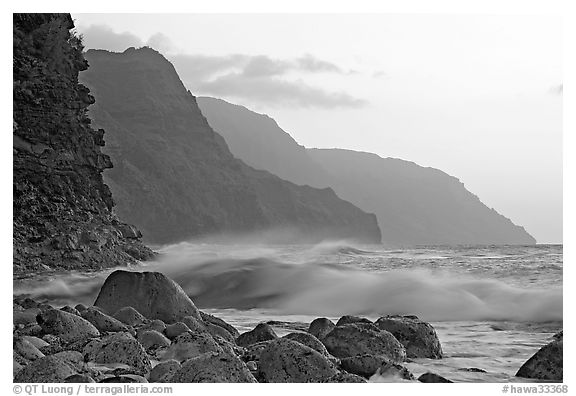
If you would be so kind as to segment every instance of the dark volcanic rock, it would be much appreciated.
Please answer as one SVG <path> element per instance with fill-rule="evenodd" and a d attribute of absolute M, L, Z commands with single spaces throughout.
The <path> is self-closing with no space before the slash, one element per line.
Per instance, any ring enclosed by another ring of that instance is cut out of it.
<path fill-rule="evenodd" d="M 371 324 L 360 324 L 356 323 L 337 327 L 321 340 L 331 354 L 337 357 L 342 358 L 351 357 L 359 355 L 369 354 L 383 356 L 393 362 L 400 363 L 405 360 L 406 354 L 404 346 L 389 332 L 382 330 Z"/>
<path fill-rule="evenodd" d="M 313 335 L 320 340 L 321 340 L 336 327 L 333 322 L 326 318 L 317 318 L 311 322 L 309 327 L 308 332 Z"/>
<path fill-rule="evenodd" d="M 252 330 L 244 333 L 239 336 L 236 340 L 237 345 L 242 346 L 246 346 L 257 343 L 263 341 L 272 340 L 278 338 L 278 337 L 272 328 L 268 324 L 264 323 L 260 323 Z"/>
<path fill-rule="evenodd" d="M 259 363 L 259 372 L 260 376 L 264 382 L 274 383 L 278 382 L 283 383 L 289 382 L 294 383 L 321 382 L 338 374 L 338 371 L 330 361 L 325 356 L 310 348 L 298 342 L 283 338 L 271 341 L 268 345 L 261 353 Z"/>
<path fill-rule="evenodd" d="M 122 307 L 130 306 L 149 319 L 159 319 L 167 323 L 172 323 L 186 316 L 192 316 L 201 320 L 198 309 L 178 284 L 161 273 L 157 272 L 132 272 L 117 270 L 108 276 L 101 289 L 94 305 L 103 309 L 109 313 L 115 313 Z"/>
<path fill-rule="evenodd" d="M 14 383 L 47 383 L 62 382 L 67 378 L 78 373 L 70 364 L 63 360 L 53 356 L 44 356 L 27 365 L 17 373 L 14 379 Z"/>
<path fill-rule="evenodd" d="M 89 113 L 95 125 L 106 130 L 107 145 L 105 150 L 115 164 L 104 176 L 115 197 L 118 215 L 142 229 L 145 240 L 157 243 L 167 243 L 205 234 L 249 232 L 274 229 L 278 233 L 267 233 L 262 236 L 278 242 L 302 241 L 308 243 L 325 239 L 351 239 L 369 242 L 380 242 L 380 233 L 375 216 L 364 212 L 348 202 L 342 200 L 329 188 L 319 189 L 293 184 L 267 172 L 251 168 L 233 156 L 223 138 L 214 132 L 198 108 L 195 97 L 184 87 L 172 65 L 162 55 L 150 48 L 128 49 L 122 53 L 112 53 L 100 50 L 90 50 L 85 55 L 91 67 L 81 75 L 82 82 L 90 88 L 97 100 Z"/>
<path fill-rule="evenodd" d="M 170 382 L 177 383 L 255 383 L 256 381 L 254 377 L 244 363 L 235 356 L 220 352 L 209 352 L 193 358 L 189 359 L 183 363 L 181 367 L 172 377 Z"/>
<path fill-rule="evenodd" d="M 83 56 L 81 40 L 72 31 L 74 24 L 70 14 L 13 14 L 13 267 L 14 273 L 60 268 L 83 268 L 94 269 L 123 265 L 151 257 L 152 251 L 142 245 L 138 239 L 124 237 L 121 231 L 126 225 L 120 222 L 112 212 L 113 202 L 111 192 L 102 180 L 102 170 L 112 167 L 110 158 L 101 152 L 103 130 L 92 129 L 86 108 L 95 101 L 86 87 L 78 83 L 78 73 L 89 66 Z"/>
<path fill-rule="evenodd" d="M 387 316 L 379 318 L 375 323 L 380 329 L 388 331 L 406 347 L 406 353 L 408 358 L 429 358 L 438 359 L 442 358 L 442 350 L 441 345 L 435 330 L 429 323 L 422 321 L 415 316 L 401 316 L 396 315 L 392 316 Z"/>
<path fill-rule="evenodd" d="M 37 320 L 45 333 L 55 335 L 65 342 L 72 342 L 98 336 L 100 335 L 99 331 L 88 321 L 76 315 L 59 310 L 53 309 L 45 311 L 38 315 Z"/>
<path fill-rule="evenodd" d="M 427 373 L 421 375 L 418 379 L 419 382 L 428 383 L 452 383 L 453 381 L 447 379 L 437 374 L 431 372 L 427 372 Z"/>
<path fill-rule="evenodd" d="M 563 382 L 563 337 L 544 346 L 522 365 L 516 374 L 517 377 L 556 381 Z"/>

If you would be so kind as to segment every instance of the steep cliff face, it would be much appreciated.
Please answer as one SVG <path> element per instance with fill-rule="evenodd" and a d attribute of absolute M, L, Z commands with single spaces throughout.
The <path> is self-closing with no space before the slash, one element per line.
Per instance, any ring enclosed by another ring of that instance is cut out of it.
<path fill-rule="evenodd" d="M 281 231 L 283 236 L 292 235 L 291 241 L 312 242 L 327 238 L 347 238 L 378 243 L 380 235 L 375 217 L 338 198 L 332 190 L 301 187 L 283 180 L 267 172 L 253 169 L 234 157 L 223 139 L 211 129 L 198 107 L 194 96 L 185 89 L 172 65 L 156 51 L 148 48 L 132 49 L 119 53 L 91 50 L 85 54 L 91 66 L 80 78 L 92 91 L 98 102 L 89 110 L 94 123 L 107 129 L 107 151 L 116 166 L 104 175 L 114 194 L 119 215 L 141 228 L 147 241 L 155 243 L 167 243 L 204 235 L 272 230 Z"/>
<path fill-rule="evenodd" d="M 300 145 L 267 116 L 255 113 L 243 107 L 212 98 L 198 98 L 199 106 L 215 131 L 224 137 L 234 155 L 256 168 L 267 170 L 295 183 L 304 183 L 319 187 L 331 186 L 341 198 L 348 200 L 362 209 L 377 215 L 383 242 L 395 245 L 482 244 L 532 244 L 536 241 L 521 227 L 514 225 L 510 220 L 487 207 L 457 179 L 437 169 L 421 167 L 412 162 L 389 158 L 382 158 L 374 154 L 334 149 L 307 149 Z M 283 167 L 284 163 L 293 164 Z M 260 146 L 263 150 L 254 150 Z"/>
<path fill-rule="evenodd" d="M 78 83 L 78 72 L 87 68 L 80 40 L 69 31 L 74 27 L 70 14 L 13 14 L 14 59 L 13 64 L 13 241 L 14 258 L 13 267 L 15 273 L 56 268 L 99 268 L 126 264 L 150 257 L 152 252 L 139 242 L 140 232 L 134 227 L 121 222 L 112 214 L 113 200 L 109 189 L 103 182 L 101 172 L 112 166 L 109 157 L 101 152 L 104 130 L 92 130 L 86 108 L 95 101 L 86 87 Z"/>

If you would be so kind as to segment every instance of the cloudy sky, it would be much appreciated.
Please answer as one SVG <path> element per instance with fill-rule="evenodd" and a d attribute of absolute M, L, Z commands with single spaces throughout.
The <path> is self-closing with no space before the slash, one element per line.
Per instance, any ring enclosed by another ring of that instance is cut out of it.
<path fill-rule="evenodd" d="M 131 46 L 148 45 L 162 52 L 174 65 L 187 88 L 196 95 L 219 97 L 271 116 L 300 143 L 308 147 L 336 147 L 373 152 L 385 157 L 397 157 L 440 169 L 458 178 L 485 203 L 524 227 L 541 243 L 562 243 L 562 27 L 560 18 L 549 16 L 411 15 L 371 14 L 342 15 L 232 14 L 73 14 L 78 32 L 83 33 L 86 47 L 122 51 Z"/>

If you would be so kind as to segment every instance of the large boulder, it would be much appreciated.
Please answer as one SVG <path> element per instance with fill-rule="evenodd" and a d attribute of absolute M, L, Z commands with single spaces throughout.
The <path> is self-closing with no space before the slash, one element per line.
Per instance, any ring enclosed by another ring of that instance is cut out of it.
<path fill-rule="evenodd" d="M 50 334 L 57 336 L 64 342 L 73 342 L 85 339 L 99 336 L 100 334 L 96 327 L 86 320 L 76 315 L 59 310 L 53 309 L 43 311 L 39 314 L 36 319 L 44 332 Z"/>
<path fill-rule="evenodd" d="M 161 360 L 168 360 L 173 359 L 181 362 L 208 352 L 222 352 L 221 348 L 209 333 L 200 333 L 188 331 L 176 337 L 163 355 Z"/>
<path fill-rule="evenodd" d="M 427 358 L 438 359 L 442 358 L 442 349 L 436 331 L 429 323 L 422 321 L 417 316 L 404 316 L 394 315 L 379 318 L 374 324 L 381 329 L 389 332 L 404 345 L 406 352 L 408 358 Z"/>
<path fill-rule="evenodd" d="M 17 337 L 13 339 L 13 351 L 18 354 L 25 359 L 31 361 L 44 357 L 44 354 L 31 342 L 24 338 Z"/>
<path fill-rule="evenodd" d="M 120 309 L 127 306 L 132 307 L 148 319 L 159 319 L 167 323 L 172 323 L 180 320 L 186 316 L 192 316 L 201 321 L 200 313 L 192 301 L 178 284 L 161 273 L 157 272 L 133 272 L 118 270 L 110 274 L 104 283 L 94 304 L 95 306 L 100 307 L 110 314 L 116 313 Z"/>
<path fill-rule="evenodd" d="M 348 315 L 344 315 L 337 321 L 336 326 L 340 326 L 348 324 L 359 323 L 373 323 L 369 319 L 356 316 Z"/>
<path fill-rule="evenodd" d="M 326 318 L 317 318 L 310 323 L 308 330 L 309 333 L 313 335 L 320 340 L 321 340 L 336 327 L 334 323 L 330 320 Z"/>
<path fill-rule="evenodd" d="M 522 365 L 516 374 L 517 377 L 555 381 L 563 382 L 563 337 L 562 337 L 544 346 Z"/>
<path fill-rule="evenodd" d="M 185 361 L 177 372 L 171 377 L 170 382 L 175 383 L 255 383 L 256 380 L 244 363 L 238 357 L 222 352 L 208 352 Z"/>
<path fill-rule="evenodd" d="M 365 378 L 369 378 L 375 374 L 385 362 L 390 362 L 385 357 L 381 356 L 377 356 L 370 354 L 365 354 L 341 359 L 341 369 L 345 370 L 346 372 L 360 376 Z"/>
<path fill-rule="evenodd" d="M 158 364 L 151 370 L 149 378 L 150 382 L 170 382 L 173 375 L 181 368 L 181 364 L 176 360 L 167 360 Z"/>
<path fill-rule="evenodd" d="M 321 354 L 329 358 L 331 357 L 323 343 L 310 333 L 294 332 L 290 333 L 283 337 L 300 343 L 311 348 L 315 350 Z"/>
<path fill-rule="evenodd" d="M 334 366 L 326 357 L 315 350 L 295 341 L 284 338 L 272 340 L 269 344 L 262 352 L 260 356 L 259 367 L 259 376 L 263 382 L 274 383 L 298 383 L 321 382 L 338 374 L 338 370 Z"/>
<path fill-rule="evenodd" d="M 62 382 L 67 378 L 77 373 L 75 369 L 67 362 L 57 357 L 51 356 L 46 356 L 37 359 L 20 370 L 18 372 L 14 378 L 14 383 L 53 383 Z"/>
<path fill-rule="evenodd" d="M 252 330 L 244 333 L 239 336 L 236 340 L 237 345 L 242 346 L 246 346 L 257 343 L 262 341 L 273 340 L 278 337 L 272 328 L 268 324 L 264 323 L 260 323 Z"/>
<path fill-rule="evenodd" d="M 400 363 L 405 360 L 406 354 L 404 346 L 389 332 L 382 330 L 371 324 L 356 323 L 337 327 L 322 339 L 323 344 L 325 345 L 329 353 L 340 358 L 353 357 L 359 355 L 369 354 L 386 357 L 389 360 L 396 363 Z"/>
<path fill-rule="evenodd" d="M 94 339 L 84 346 L 83 353 L 87 360 L 97 363 L 104 364 L 116 364 L 118 363 L 128 365 L 134 373 L 144 375 L 150 372 L 151 368 L 151 363 L 142 345 L 129 333 L 116 333 L 99 339 Z"/>

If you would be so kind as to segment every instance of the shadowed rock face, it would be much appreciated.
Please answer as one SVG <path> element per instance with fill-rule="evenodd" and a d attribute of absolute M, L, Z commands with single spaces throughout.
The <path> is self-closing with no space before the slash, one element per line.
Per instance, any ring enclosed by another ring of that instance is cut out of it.
<path fill-rule="evenodd" d="M 212 130 L 198 108 L 195 97 L 185 89 L 172 65 L 156 51 L 148 48 L 132 49 L 119 53 L 92 50 L 85 53 L 91 67 L 81 75 L 82 80 L 92 91 L 97 100 L 90 113 L 96 125 L 107 129 L 107 151 L 116 166 L 104 174 L 118 204 L 117 213 L 140 227 L 146 240 L 156 243 L 173 242 L 200 235 L 268 230 L 273 229 L 297 236 L 297 241 L 312 242 L 328 238 L 345 238 L 371 242 L 380 242 L 380 234 L 375 217 L 342 200 L 330 189 L 319 189 L 287 182 L 267 172 L 253 169 L 234 157 L 223 139 Z"/>
<path fill-rule="evenodd" d="M 101 172 L 112 165 L 109 157 L 101 152 L 104 131 L 92 129 L 86 113 L 88 106 L 95 101 L 86 87 L 78 83 L 78 73 L 87 68 L 80 41 L 70 30 L 75 26 L 69 14 L 13 14 L 13 40 L 14 44 L 13 71 L 13 220 L 14 273 L 22 273 L 32 270 L 63 268 L 98 268 L 122 265 L 150 257 L 152 253 L 139 242 L 140 233 L 136 228 L 120 222 L 112 212 L 114 203 L 109 189 L 103 182 Z"/>
<path fill-rule="evenodd" d="M 510 220 L 487 207 L 457 179 L 437 169 L 421 167 L 412 162 L 390 158 L 382 158 L 374 154 L 337 149 L 307 149 L 300 145 L 271 118 L 219 99 L 200 97 L 197 102 L 211 126 L 225 139 L 233 154 L 254 168 L 266 170 L 297 184 L 307 184 L 314 187 L 332 187 L 338 196 L 366 211 L 376 214 L 382 234 L 382 242 L 395 245 L 480 244 L 532 244 L 536 241 L 521 227 L 514 225 Z"/>

